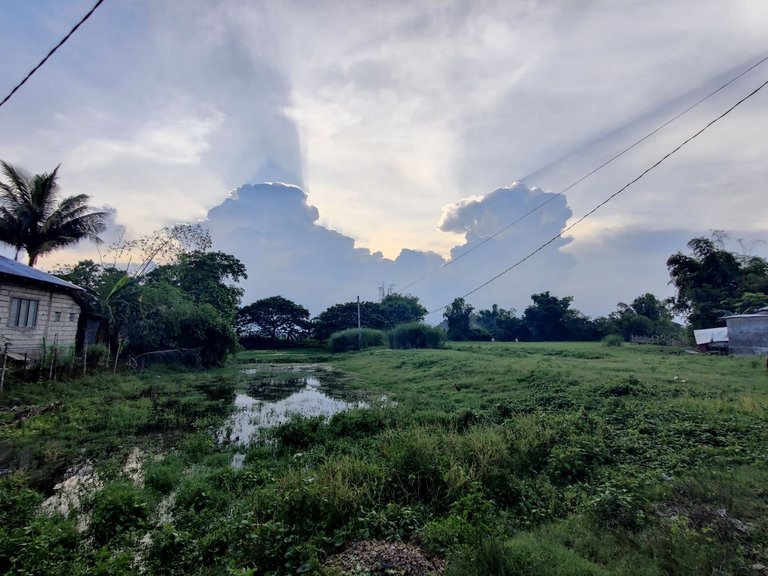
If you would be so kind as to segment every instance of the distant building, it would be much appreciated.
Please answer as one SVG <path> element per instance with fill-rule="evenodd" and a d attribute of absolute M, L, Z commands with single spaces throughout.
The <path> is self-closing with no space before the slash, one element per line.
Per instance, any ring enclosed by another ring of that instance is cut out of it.
<path fill-rule="evenodd" d="M 757 355 L 768 354 L 768 308 L 762 308 L 755 313 L 730 315 L 725 317 L 728 333 L 730 354 Z"/>
<path fill-rule="evenodd" d="M 729 346 L 729 336 L 727 327 L 694 330 L 694 335 L 698 352 L 727 354 Z"/>
<path fill-rule="evenodd" d="M 82 291 L 80 287 L 49 274 L 10 259 L 0 256 L 0 350 L 7 342 L 9 352 L 29 358 L 34 358 L 43 355 L 43 346 L 50 348 L 55 345 L 60 349 L 75 345 L 81 308 L 72 296 Z"/>

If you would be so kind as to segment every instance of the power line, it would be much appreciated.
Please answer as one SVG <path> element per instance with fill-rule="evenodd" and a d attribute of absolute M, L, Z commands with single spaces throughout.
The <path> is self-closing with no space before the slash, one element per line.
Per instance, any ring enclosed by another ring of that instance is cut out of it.
<path fill-rule="evenodd" d="M 524 214 L 452 259 L 434 269 L 402 289 L 408 289 L 473 252 L 491 240 L 495 238 L 513 226 L 536 212 L 568 191 L 616 160 L 692 110 L 768 60 L 768 54 L 743 71 L 657 127 L 652 131 L 619 152 L 567 186 L 563 189 L 531 209 Z"/>
<path fill-rule="evenodd" d="M 506 274 L 539 252 L 579 224 L 643 177 L 704 132 L 710 127 L 729 114 L 744 102 L 756 94 L 768 84 L 768 79 L 751 92 L 742 98 L 699 130 L 643 171 L 637 176 L 608 197 L 580 218 L 534 250 L 504 270 L 463 295 L 462 299 L 468 297 Z M 447 307 L 449 305 L 444 305 L 429 312 L 430 315 Z"/>
<path fill-rule="evenodd" d="M 105 0 L 98 0 L 95 4 L 88 12 L 69 32 L 57 45 L 52 48 L 44 58 L 25 76 L 23 80 L 14 87 L 11 91 L 0 103 L 1 108 L 46 62 L 75 32 L 93 13 L 102 3 Z"/>
<path fill-rule="evenodd" d="M 368 315 L 375 320 L 379 321 L 386 325 L 387 324 L 391 324 L 391 321 L 380 316 L 372 312 L 365 308 L 365 307 L 361 302 L 361 309 Z"/>

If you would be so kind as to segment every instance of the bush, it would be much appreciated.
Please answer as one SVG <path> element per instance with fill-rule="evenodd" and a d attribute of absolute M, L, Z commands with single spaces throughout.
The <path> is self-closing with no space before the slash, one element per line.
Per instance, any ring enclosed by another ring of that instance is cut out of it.
<path fill-rule="evenodd" d="M 129 482 L 116 482 L 108 485 L 94 496 L 93 505 L 91 512 L 91 532 L 94 539 L 98 544 L 105 544 L 117 536 L 136 528 L 145 527 L 149 513 L 148 503 L 142 491 Z"/>
<path fill-rule="evenodd" d="M 359 343 L 360 333 L 362 333 L 361 342 L 361 348 L 366 348 L 376 346 L 384 346 L 386 343 L 386 336 L 383 331 L 373 329 L 365 328 L 361 330 L 355 329 L 349 329 L 334 333 L 330 336 L 329 343 L 329 348 L 331 352 L 344 352 L 358 349 Z"/>
<path fill-rule="evenodd" d="M 105 366 L 109 363 L 110 353 L 108 348 L 103 344 L 94 344 L 87 347 L 86 357 L 88 366 Z"/>
<path fill-rule="evenodd" d="M 446 338 L 445 334 L 441 329 L 419 322 L 412 322 L 398 325 L 388 333 L 389 339 L 390 347 L 394 349 L 435 348 L 442 348 Z"/>
<path fill-rule="evenodd" d="M 601 341 L 603 346 L 612 347 L 621 347 L 624 342 L 623 336 L 616 334 L 605 335 Z"/>

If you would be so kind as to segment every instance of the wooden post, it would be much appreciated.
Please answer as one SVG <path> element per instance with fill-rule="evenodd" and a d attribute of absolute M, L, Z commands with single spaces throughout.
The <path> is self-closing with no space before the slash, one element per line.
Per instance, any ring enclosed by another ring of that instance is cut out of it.
<path fill-rule="evenodd" d="M 3 392 L 4 388 L 4 382 L 6 370 L 8 351 L 9 344 L 5 342 L 3 354 L 2 373 L 0 377 L 0 392 Z"/>
<path fill-rule="evenodd" d="M 57 335 L 55 335 L 51 357 L 51 361 L 49 375 L 49 381 L 53 380 L 54 367 L 56 359 L 57 353 Z"/>
<path fill-rule="evenodd" d="M 120 342 L 118 342 L 118 345 L 116 350 L 114 366 L 113 370 L 113 374 L 117 373 L 116 372 L 118 361 L 119 356 L 121 348 L 122 347 Z"/>
<path fill-rule="evenodd" d="M 87 361 L 87 348 L 88 348 L 87 344 L 84 344 L 83 353 L 83 377 L 87 376 L 86 375 Z"/>
<path fill-rule="evenodd" d="M 54 367 L 56 359 L 57 354 L 57 349 L 54 347 L 52 351 L 51 357 L 51 361 L 49 373 L 49 381 L 53 380 Z"/>

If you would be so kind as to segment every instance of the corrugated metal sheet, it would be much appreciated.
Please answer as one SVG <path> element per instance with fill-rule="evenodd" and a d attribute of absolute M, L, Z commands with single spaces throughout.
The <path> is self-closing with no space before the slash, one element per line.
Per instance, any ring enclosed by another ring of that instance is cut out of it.
<path fill-rule="evenodd" d="M 728 342 L 728 331 L 727 327 L 722 327 L 718 328 L 694 330 L 694 334 L 696 343 L 698 345 L 708 344 L 718 342 Z"/>
<path fill-rule="evenodd" d="M 0 255 L 0 274 L 22 278 L 38 282 L 55 285 L 72 290 L 81 290 L 83 289 L 71 283 L 54 276 Z"/>

